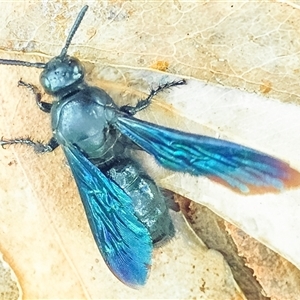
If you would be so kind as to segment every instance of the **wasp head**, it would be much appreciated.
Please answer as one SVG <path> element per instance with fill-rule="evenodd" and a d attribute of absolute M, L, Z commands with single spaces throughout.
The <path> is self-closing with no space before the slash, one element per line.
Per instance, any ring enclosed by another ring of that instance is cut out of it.
<path fill-rule="evenodd" d="M 55 57 L 48 62 L 40 76 L 40 80 L 41 84 L 47 93 L 51 95 L 58 95 L 62 93 L 75 87 L 82 82 L 85 74 L 84 69 L 82 65 L 78 59 L 66 55 L 62 57 L 60 56 Z"/>

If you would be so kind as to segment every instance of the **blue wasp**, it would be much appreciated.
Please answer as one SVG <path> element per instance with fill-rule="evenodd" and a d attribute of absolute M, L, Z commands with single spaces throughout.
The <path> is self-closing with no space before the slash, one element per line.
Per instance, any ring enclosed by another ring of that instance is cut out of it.
<path fill-rule="evenodd" d="M 84 69 L 79 60 L 66 54 L 71 42 L 89 6 L 84 6 L 77 17 L 60 54 L 46 63 L 34 63 L 16 60 L 0 59 L 0 64 L 13 65 L 41 68 L 40 82 L 46 92 L 54 97 L 53 103 L 42 102 L 40 95 L 33 85 L 20 81 L 20 85 L 32 90 L 37 104 L 42 111 L 51 114 L 51 120 L 53 136 L 46 145 L 28 138 L 10 139 L 0 139 L 0 145 L 22 144 L 30 146 L 40 153 L 51 152 L 61 144 L 76 182 L 95 241 L 107 265 L 117 278 L 127 285 L 136 288 L 145 284 L 150 270 L 153 247 L 164 243 L 174 236 L 175 232 L 164 196 L 153 180 L 133 158 L 132 150 L 143 150 L 154 156 L 157 162 L 165 168 L 175 171 L 184 172 L 197 176 L 206 176 L 241 193 L 255 193 L 274 192 L 300 185 L 300 174 L 286 163 L 252 149 L 230 142 L 205 136 L 187 133 L 140 120 L 132 117 L 138 112 L 148 107 L 155 95 L 165 89 L 186 84 L 184 80 L 164 84 L 151 91 L 147 98 L 138 102 L 136 106 L 127 106 L 118 107 L 113 100 L 104 90 L 87 84 L 84 79 L 85 74 Z"/>

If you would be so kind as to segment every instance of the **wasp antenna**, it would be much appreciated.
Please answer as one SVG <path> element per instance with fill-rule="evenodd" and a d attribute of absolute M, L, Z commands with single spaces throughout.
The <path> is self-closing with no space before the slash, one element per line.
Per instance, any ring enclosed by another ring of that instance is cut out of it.
<path fill-rule="evenodd" d="M 73 37 L 77 30 L 88 8 L 88 5 L 85 5 L 81 10 L 78 15 L 71 29 L 66 41 L 65 45 L 62 50 L 59 56 L 63 58 L 66 54 L 71 42 Z"/>
<path fill-rule="evenodd" d="M 45 68 L 46 64 L 44 63 L 34 62 L 36 63 L 28 62 L 24 61 L 16 60 L 0 59 L 0 64 L 9 65 L 14 65 L 30 67 L 41 68 Z"/>

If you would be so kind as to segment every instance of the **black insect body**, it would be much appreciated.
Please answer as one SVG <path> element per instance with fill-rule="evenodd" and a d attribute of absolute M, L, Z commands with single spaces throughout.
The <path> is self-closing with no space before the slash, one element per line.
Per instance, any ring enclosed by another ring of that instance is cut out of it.
<path fill-rule="evenodd" d="M 109 268 L 121 281 L 130 286 L 137 287 L 145 284 L 148 275 L 153 245 L 163 243 L 174 235 L 174 228 L 164 198 L 155 183 L 132 157 L 131 150 L 142 149 L 153 155 L 162 166 L 175 171 L 187 172 L 194 175 L 204 175 L 243 193 L 275 191 L 300 185 L 300 174 L 285 163 L 255 150 L 233 143 L 208 137 L 186 133 L 139 120 L 133 117 L 138 111 L 146 108 L 157 93 L 169 87 L 185 84 L 184 80 L 168 83 L 151 92 L 147 99 L 140 101 L 135 107 L 125 106 L 119 108 L 105 91 L 97 87 L 89 86 L 84 80 L 84 69 L 79 60 L 66 54 L 72 39 L 88 7 L 86 5 L 78 15 L 60 55 L 52 59 L 46 64 L 0 59 L 0 64 L 20 65 L 44 69 L 39 80 L 46 92 L 54 97 L 53 104 L 42 102 L 32 86 L 21 81 L 20 84 L 33 90 L 39 107 L 44 111 L 51 113 L 53 137 L 46 145 L 27 139 L 0 140 L 1 145 L 24 144 L 34 147 L 35 151 L 46 152 L 54 150 L 58 145 L 62 146 L 73 174 L 97 245 Z"/>
<path fill-rule="evenodd" d="M 131 157 L 130 148 L 138 148 L 131 141 L 115 129 L 112 125 L 119 109 L 108 94 L 100 88 L 88 86 L 84 81 L 84 70 L 78 60 L 66 56 L 62 59 L 55 58 L 49 62 L 41 75 L 41 82 L 46 91 L 56 97 L 51 109 L 51 115 L 53 136 L 57 143 L 66 147 L 76 145 L 85 156 L 107 176 L 119 185 L 131 197 L 135 214 L 142 223 L 147 227 L 153 242 L 159 244 L 174 236 L 175 231 L 163 197 L 159 189 L 154 182 Z M 62 72 L 66 74 L 68 81 L 67 87 L 61 86 L 62 80 L 60 80 Z"/>
<path fill-rule="evenodd" d="M 174 229 L 163 197 L 154 182 L 131 157 L 129 149 L 136 147 L 133 143 L 114 129 L 111 125 L 116 117 L 116 113 L 119 109 L 107 93 L 99 88 L 88 86 L 83 80 L 83 76 L 79 76 L 80 80 L 76 83 L 76 90 L 68 91 L 66 95 L 61 96 L 57 93 L 57 101 L 53 103 L 51 111 L 53 135 L 55 139 L 59 144 L 67 147 L 71 145 L 76 145 L 92 163 L 101 169 L 103 173 L 119 185 L 132 199 L 135 213 L 141 222 L 145 224 L 151 235 L 153 241 L 157 243 L 174 235 Z M 42 74 L 42 78 L 50 78 L 46 68 Z M 78 61 L 76 65 L 80 65 Z"/>

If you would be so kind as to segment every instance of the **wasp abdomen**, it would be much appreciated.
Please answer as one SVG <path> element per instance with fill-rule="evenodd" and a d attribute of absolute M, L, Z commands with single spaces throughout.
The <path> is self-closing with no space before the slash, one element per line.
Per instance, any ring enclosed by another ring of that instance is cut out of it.
<path fill-rule="evenodd" d="M 132 199 L 135 213 L 138 218 L 147 228 L 151 236 L 153 244 L 156 246 L 160 246 L 172 238 L 175 234 L 174 227 L 164 198 L 160 190 L 151 177 L 145 173 L 145 172 L 139 164 L 129 158 L 113 165 L 107 172 L 107 176 L 117 183 Z"/>

